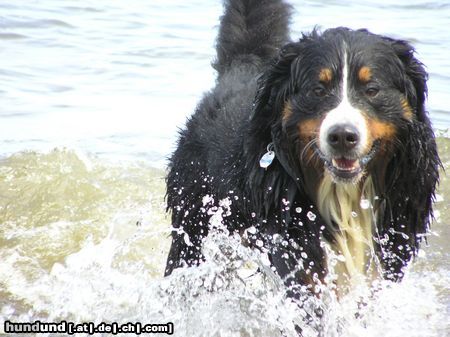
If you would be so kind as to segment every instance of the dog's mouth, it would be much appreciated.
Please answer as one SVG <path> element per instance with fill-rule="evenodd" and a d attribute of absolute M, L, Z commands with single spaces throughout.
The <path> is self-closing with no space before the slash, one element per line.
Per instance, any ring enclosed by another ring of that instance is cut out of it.
<path fill-rule="evenodd" d="M 331 164 L 329 169 L 333 170 L 336 175 L 341 176 L 344 178 L 349 177 L 347 178 L 351 178 L 361 173 L 362 169 L 361 165 L 359 160 L 355 159 L 350 159 L 343 157 L 339 158 L 334 158 L 331 160 Z"/>
<path fill-rule="evenodd" d="M 361 177 L 365 170 L 368 164 L 373 158 L 377 152 L 379 147 L 379 141 L 375 141 L 372 146 L 371 150 L 365 155 L 360 157 L 352 157 L 343 155 L 339 156 L 330 157 L 323 154 L 317 146 L 316 148 L 316 152 L 323 162 L 325 167 L 332 176 L 336 181 L 347 182 L 352 182 L 357 180 Z"/>

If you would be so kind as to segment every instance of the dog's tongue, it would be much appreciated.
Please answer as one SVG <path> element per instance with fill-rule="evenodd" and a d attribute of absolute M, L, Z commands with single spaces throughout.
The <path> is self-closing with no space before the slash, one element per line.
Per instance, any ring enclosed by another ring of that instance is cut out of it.
<path fill-rule="evenodd" d="M 334 166 L 341 170 L 350 171 L 357 169 L 359 166 L 359 164 L 357 160 L 349 159 L 342 157 L 343 158 L 333 159 L 333 162 Z"/>

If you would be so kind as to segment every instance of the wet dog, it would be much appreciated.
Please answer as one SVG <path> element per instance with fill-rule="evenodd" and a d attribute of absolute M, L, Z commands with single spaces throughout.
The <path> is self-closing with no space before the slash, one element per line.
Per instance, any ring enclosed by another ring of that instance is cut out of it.
<path fill-rule="evenodd" d="M 243 233 L 249 245 L 262 242 L 276 271 L 288 286 L 306 285 L 312 287 L 323 281 L 329 270 L 328 255 L 332 252 L 339 257 L 337 286 L 347 286 L 360 277 L 381 277 L 394 280 L 401 279 L 404 267 L 415 254 L 432 218 L 432 206 L 440 162 L 433 132 L 425 107 L 427 73 L 408 42 L 374 34 L 366 30 L 353 30 L 346 28 L 329 29 L 321 33 L 316 30 L 293 42 L 289 42 L 288 29 L 291 7 L 281 0 L 226 0 L 217 41 L 217 57 L 213 65 L 217 73 L 216 86 L 204 96 L 179 137 L 178 146 L 170 160 L 167 182 L 167 203 L 172 215 L 172 242 L 165 273 L 170 274 L 175 268 L 200 264 L 204 259 L 201 248 L 203 239 L 207 236 L 209 215 L 203 208 L 202 199 L 208 194 L 216 201 L 229 197 L 231 201 L 231 214 L 223 219 L 228 230 Z"/>

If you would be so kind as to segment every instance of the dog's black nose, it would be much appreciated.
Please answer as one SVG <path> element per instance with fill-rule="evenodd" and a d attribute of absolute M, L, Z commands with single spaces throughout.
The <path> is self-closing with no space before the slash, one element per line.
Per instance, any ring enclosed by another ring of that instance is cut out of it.
<path fill-rule="evenodd" d="M 330 128 L 328 132 L 327 141 L 331 148 L 337 151 L 342 152 L 346 152 L 351 150 L 356 147 L 358 143 L 360 138 L 358 130 L 354 126 L 347 124 L 340 124 L 342 125 L 337 125 Z"/>

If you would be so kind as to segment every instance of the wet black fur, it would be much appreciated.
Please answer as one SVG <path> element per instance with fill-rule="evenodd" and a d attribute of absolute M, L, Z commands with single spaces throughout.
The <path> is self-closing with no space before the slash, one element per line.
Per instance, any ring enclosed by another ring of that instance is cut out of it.
<path fill-rule="evenodd" d="M 208 216 L 203 207 L 202 199 L 206 195 L 213 196 L 217 206 L 219 200 L 229 197 L 232 202 L 231 215 L 223 219 L 230 231 L 241 231 L 251 226 L 257 227 L 257 233 L 248 239 L 251 246 L 256 239 L 262 239 L 268 249 L 271 261 L 287 285 L 310 283 L 316 278 L 322 279 L 327 271 L 324 252 L 320 242 L 322 236 L 332 241 L 332 229 L 326 226 L 314 204 L 317 183 L 322 173 L 300 159 L 302 147 L 295 125 L 309 114 L 321 114 L 339 103 L 340 91 L 331 84 L 325 97 L 314 97 L 313 93 L 317 85 L 312 79 L 312 72 L 322 65 L 338 69 L 341 62 L 344 42 L 350 54 L 354 50 L 368 50 L 359 60 L 356 56 L 350 62 L 371 62 L 384 71 L 378 83 L 383 91 L 378 100 L 368 100 L 355 91 L 355 103 L 380 119 L 395 125 L 398 131 L 395 141 L 381 161 L 372 163 L 369 168 L 375 179 L 377 193 L 380 197 L 377 241 L 378 253 L 383 263 L 386 278 L 399 279 L 402 275 L 402 269 L 418 249 L 422 235 L 427 232 L 432 216 L 432 203 L 438 178 L 439 159 L 432 129 L 424 105 L 427 75 L 422 65 L 413 55 L 414 50 L 407 42 L 374 35 L 364 30 L 354 31 L 344 28 L 330 29 L 321 34 L 316 31 L 304 36 L 297 42 L 289 42 L 288 33 L 290 7 L 281 0 L 227 0 L 225 4 L 225 13 L 222 18 L 217 45 L 217 59 L 213 65 L 218 74 L 215 88 L 206 94 L 180 134 L 177 148 L 170 160 L 167 181 L 167 205 L 172 214 L 172 244 L 167 262 L 166 275 L 182 265 L 197 265 L 203 261 L 201 250 L 202 240 L 208 233 Z M 271 141 L 275 145 L 276 159 L 267 170 L 260 168 L 259 161 Z M 406 97 L 415 114 L 412 122 L 402 118 L 398 98 L 400 94 Z M 281 112 L 287 100 L 293 103 L 293 117 L 286 123 L 282 123 Z M 191 244 L 186 243 L 184 233 L 188 234 Z M 317 216 L 307 217 L 309 211 Z M 299 213 L 295 210 L 299 207 L 303 210 Z M 286 252 L 289 258 L 282 257 Z"/>

